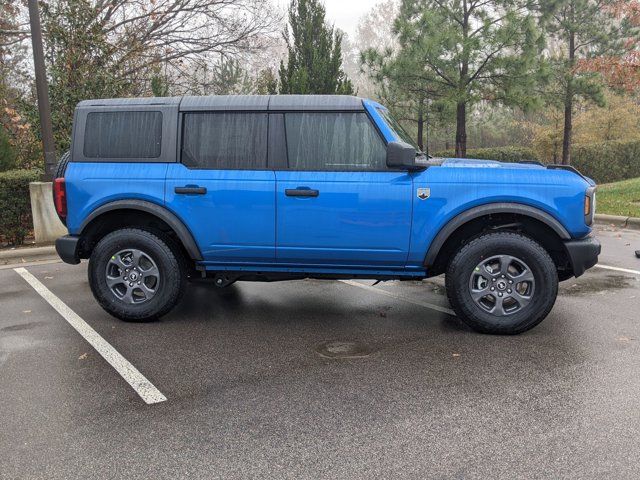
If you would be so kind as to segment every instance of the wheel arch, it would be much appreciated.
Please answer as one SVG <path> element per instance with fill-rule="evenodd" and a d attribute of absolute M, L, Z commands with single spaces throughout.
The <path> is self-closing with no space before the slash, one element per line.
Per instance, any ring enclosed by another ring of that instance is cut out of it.
<path fill-rule="evenodd" d="M 85 250 L 90 251 L 95 243 L 95 237 L 100 237 L 104 233 L 108 233 L 109 225 L 117 225 L 120 220 L 122 227 L 141 226 L 153 225 L 154 219 L 161 229 L 168 229 L 180 243 L 187 256 L 195 261 L 201 261 L 203 258 L 199 248 L 192 234 L 185 224 L 173 213 L 164 207 L 149 201 L 132 199 L 130 200 L 119 200 L 107 203 L 97 208 L 82 221 L 79 230 L 79 236 L 85 239 Z M 131 219 L 136 217 L 141 220 L 141 224 L 132 223 Z"/>
<path fill-rule="evenodd" d="M 571 239 L 571 235 L 563 225 L 554 217 L 541 209 L 527 205 L 516 203 L 492 203 L 471 208 L 455 216 L 444 225 L 437 234 L 428 249 L 424 261 L 424 266 L 429 270 L 430 276 L 443 273 L 446 266 L 446 259 L 450 257 L 456 246 L 483 232 L 490 230 L 504 229 L 518 231 L 526 234 L 543 245 L 552 256 L 559 271 L 568 268 L 567 259 L 567 253 L 563 241 Z"/>

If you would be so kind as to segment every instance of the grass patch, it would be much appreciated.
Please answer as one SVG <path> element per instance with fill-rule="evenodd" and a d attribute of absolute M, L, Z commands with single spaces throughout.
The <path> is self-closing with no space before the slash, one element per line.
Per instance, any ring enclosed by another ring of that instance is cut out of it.
<path fill-rule="evenodd" d="M 640 217 L 640 178 L 633 179 L 602 185 L 598 187 L 597 198 L 596 213 L 636 217 Z"/>

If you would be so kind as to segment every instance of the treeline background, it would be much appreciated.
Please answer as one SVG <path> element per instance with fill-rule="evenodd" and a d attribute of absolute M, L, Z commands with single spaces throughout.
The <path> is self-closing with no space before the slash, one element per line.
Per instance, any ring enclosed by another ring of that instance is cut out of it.
<path fill-rule="evenodd" d="M 108 97 L 288 93 L 351 93 L 379 100 L 388 106 L 421 148 L 431 154 L 566 163 L 588 165 L 590 174 L 605 182 L 640 174 L 640 105 L 639 2 L 599 0 L 384 0 L 363 14 L 355 34 L 349 37 L 332 26 L 320 0 L 294 0 L 285 12 L 268 0 L 47 0 L 40 3 L 55 140 L 58 155 L 68 148 L 74 107 L 80 99 Z M 42 159 L 26 6 L 24 0 L 4 0 L 0 8 L 0 170 L 41 168 Z"/>

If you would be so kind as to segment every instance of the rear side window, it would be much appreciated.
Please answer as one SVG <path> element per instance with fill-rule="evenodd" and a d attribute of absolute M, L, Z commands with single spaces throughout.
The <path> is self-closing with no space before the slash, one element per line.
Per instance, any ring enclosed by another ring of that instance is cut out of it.
<path fill-rule="evenodd" d="M 265 169 L 267 164 L 268 113 L 213 113 L 205 112 L 203 113 L 188 113 L 184 115 L 183 128 L 182 162 L 186 167 L 204 169 Z"/>
<path fill-rule="evenodd" d="M 386 148 L 380 136 L 365 113 L 286 113 L 285 118 L 289 169 L 308 170 L 384 170 L 386 166 Z"/>
<path fill-rule="evenodd" d="M 121 112 L 94 112 L 87 115 L 84 139 L 84 156 L 88 158 L 127 159 L 146 159 L 157 158 L 161 155 L 162 132 L 162 124 L 163 120 L 161 112 L 149 111 L 140 112 L 125 111 Z"/>

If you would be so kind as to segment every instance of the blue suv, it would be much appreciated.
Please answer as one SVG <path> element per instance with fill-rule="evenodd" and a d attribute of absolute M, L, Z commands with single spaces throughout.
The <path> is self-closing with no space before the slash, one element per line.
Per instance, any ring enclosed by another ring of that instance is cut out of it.
<path fill-rule="evenodd" d="M 527 331 L 545 318 L 555 302 L 559 281 L 578 276 L 596 263 L 601 245 L 590 235 L 595 206 L 595 184 L 571 168 L 530 163 L 507 164 L 494 161 L 429 158 L 415 148 L 410 137 L 381 104 L 351 96 L 225 96 L 97 100 L 80 102 L 75 112 L 72 147 L 59 164 L 54 186 L 55 207 L 70 233 L 56 242 L 57 253 L 71 265 L 89 258 L 88 276 L 92 292 L 102 308 L 125 321 L 153 320 L 167 313 L 179 300 L 191 278 L 210 279 L 216 287 L 226 287 L 236 281 L 273 281 L 311 278 L 330 279 L 420 280 L 445 273 L 448 299 L 460 319 L 480 332 L 511 334 Z"/>

